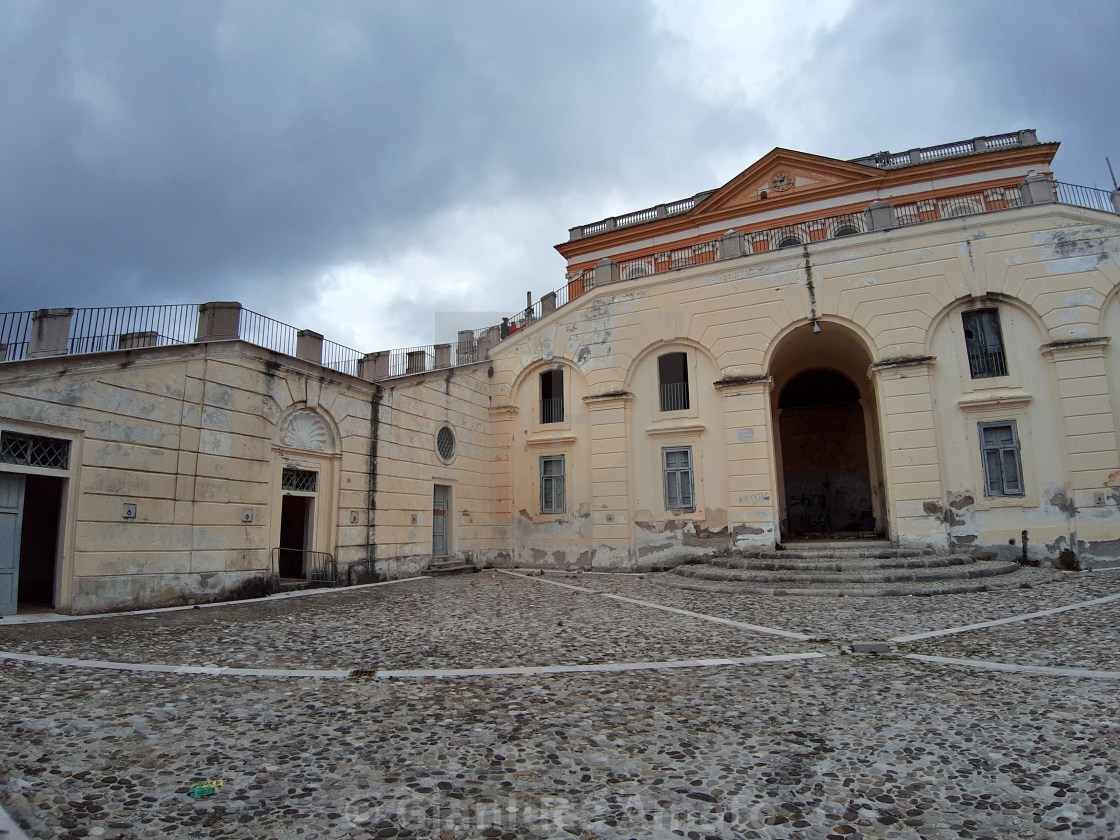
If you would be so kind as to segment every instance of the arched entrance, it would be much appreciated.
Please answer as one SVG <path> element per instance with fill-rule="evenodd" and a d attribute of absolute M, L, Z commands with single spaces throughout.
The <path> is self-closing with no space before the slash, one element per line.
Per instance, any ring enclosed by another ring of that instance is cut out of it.
<path fill-rule="evenodd" d="M 777 453 L 782 533 L 784 539 L 869 536 L 886 532 L 882 492 L 880 450 L 873 386 L 867 374 L 871 359 L 859 337 L 841 325 L 825 322 L 817 333 L 808 325 L 791 332 L 778 347 L 770 367 L 774 381 L 774 427 L 777 431 Z"/>

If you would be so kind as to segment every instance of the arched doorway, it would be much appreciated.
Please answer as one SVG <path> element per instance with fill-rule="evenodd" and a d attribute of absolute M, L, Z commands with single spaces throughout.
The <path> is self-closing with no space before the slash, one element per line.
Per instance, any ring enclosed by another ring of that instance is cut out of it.
<path fill-rule="evenodd" d="M 873 386 L 866 372 L 872 360 L 860 338 L 839 324 L 824 323 L 816 333 L 808 324 L 785 337 L 773 357 L 771 368 L 774 384 L 774 427 L 777 431 L 776 449 L 781 505 L 782 534 L 784 539 L 870 536 L 885 533 L 879 437 Z"/>

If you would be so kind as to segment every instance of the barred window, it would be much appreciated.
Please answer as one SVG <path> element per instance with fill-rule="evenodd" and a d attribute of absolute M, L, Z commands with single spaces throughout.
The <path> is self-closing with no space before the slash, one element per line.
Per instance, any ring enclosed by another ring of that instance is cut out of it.
<path fill-rule="evenodd" d="M 436 442 L 438 454 L 442 460 L 447 461 L 451 459 L 455 451 L 455 438 L 451 428 L 447 426 L 443 426 L 438 430 Z"/>
<path fill-rule="evenodd" d="M 964 333 L 971 378 L 981 378 L 1008 376 L 1008 371 L 998 309 L 982 309 L 962 313 Z"/>
<path fill-rule="evenodd" d="M 70 444 L 68 440 L 4 431 L 0 436 L 0 463 L 43 468 L 66 470 L 69 466 L 69 456 Z"/>
<path fill-rule="evenodd" d="M 541 423 L 554 423 L 563 422 L 564 417 L 563 369 L 553 369 L 541 373 L 539 379 L 540 383 Z"/>
<path fill-rule="evenodd" d="M 286 491 L 303 492 L 316 492 L 318 472 L 291 468 L 284 468 L 282 478 L 282 489 Z"/>
<path fill-rule="evenodd" d="M 674 352 L 661 355 L 658 359 L 658 368 L 660 399 L 661 412 L 683 410 L 690 408 L 687 362 L 687 354 L 683 352 Z"/>

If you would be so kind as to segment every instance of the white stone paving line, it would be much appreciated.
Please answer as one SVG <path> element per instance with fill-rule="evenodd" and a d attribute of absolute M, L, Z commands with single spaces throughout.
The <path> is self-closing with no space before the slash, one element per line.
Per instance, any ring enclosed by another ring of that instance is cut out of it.
<path fill-rule="evenodd" d="M 1067 677 L 1112 680 L 1120 680 L 1120 671 L 1102 671 L 1080 668 L 1031 665 L 1020 665 L 990 661 L 914 654 L 907 654 L 905 658 L 933 663 L 996 671 Z"/>
<path fill-rule="evenodd" d="M 894 637 L 888 640 L 895 643 L 905 643 L 924 639 L 956 634 L 978 629 L 983 629 L 1013 623 L 1017 623 L 1031 619 L 1050 616 L 1064 612 L 1104 604 L 1120 599 L 1119 593 L 1087 601 L 1031 613 L 939 630 Z"/>
<path fill-rule="evenodd" d="M 667 606 L 653 602 L 600 592 L 595 590 L 551 580 L 541 576 L 534 576 L 507 570 L 499 570 L 504 574 L 545 583 L 636 605 L 711 622 L 799 641 L 814 641 L 813 637 L 797 633 L 737 621 Z"/>
<path fill-rule="evenodd" d="M 0 837 L 4 840 L 28 840 L 27 836 L 23 831 L 4 809 L 1 805 L 0 808 Z"/>
<path fill-rule="evenodd" d="M 829 654 L 814 652 L 744 657 L 661 661 L 657 662 L 611 663 L 584 665 L 565 665 L 455 669 L 377 670 L 373 676 L 383 679 L 404 678 L 448 678 L 482 676 L 502 676 L 506 675 L 527 676 L 558 674 L 615 672 L 766 664 L 825 658 Z"/>
<path fill-rule="evenodd" d="M 211 602 L 194 605 L 184 605 L 171 607 L 79 615 L 68 615 L 52 613 L 33 613 L 21 615 L 0 616 L 0 627 L 28 624 L 74 621 L 156 614 L 166 612 L 236 606 L 264 602 L 319 595 L 392 585 L 423 580 L 433 580 L 428 576 L 418 576 L 409 578 L 343 587 L 327 587 L 308 589 L 282 593 L 276 593 L 258 598 Z"/>
<path fill-rule="evenodd" d="M 97 660 L 87 660 L 0 651 L 0 660 L 13 660 L 31 663 L 69 667 L 117 670 L 138 672 L 224 676 L 240 676 L 286 678 L 295 677 L 325 679 L 345 679 L 349 677 L 352 669 L 334 670 L 300 669 L 239 668 L 216 666 L 171 665 L 155 663 L 134 663 Z"/>

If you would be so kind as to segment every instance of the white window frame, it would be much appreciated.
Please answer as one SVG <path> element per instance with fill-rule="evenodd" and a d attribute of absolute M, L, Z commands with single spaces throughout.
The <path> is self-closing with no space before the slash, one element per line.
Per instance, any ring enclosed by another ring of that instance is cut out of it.
<path fill-rule="evenodd" d="M 977 430 L 981 453 L 981 464 L 984 480 L 984 495 L 988 498 L 1020 498 L 1026 496 L 1022 463 L 1020 438 L 1015 420 L 978 421 Z M 1008 429 L 1011 434 L 1011 443 L 1003 445 L 986 440 L 986 430 Z M 1008 479 L 1006 466 L 1010 462 L 1013 466 L 1018 479 Z M 995 470 L 990 462 L 993 454 L 997 460 L 999 475 L 995 475 Z"/>
<path fill-rule="evenodd" d="M 566 514 L 566 459 L 564 455 L 546 455 L 539 457 L 540 496 L 539 503 L 540 514 Z M 546 467 L 547 463 L 559 463 L 559 472 L 546 473 Z"/>
<path fill-rule="evenodd" d="M 672 511 L 695 511 L 695 487 L 693 477 L 693 458 L 691 446 L 662 447 L 662 466 L 665 509 Z M 686 464 L 682 466 L 676 465 L 671 467 L 669 463 L 670 455 L 681 454 L 686 455 Z"/>

